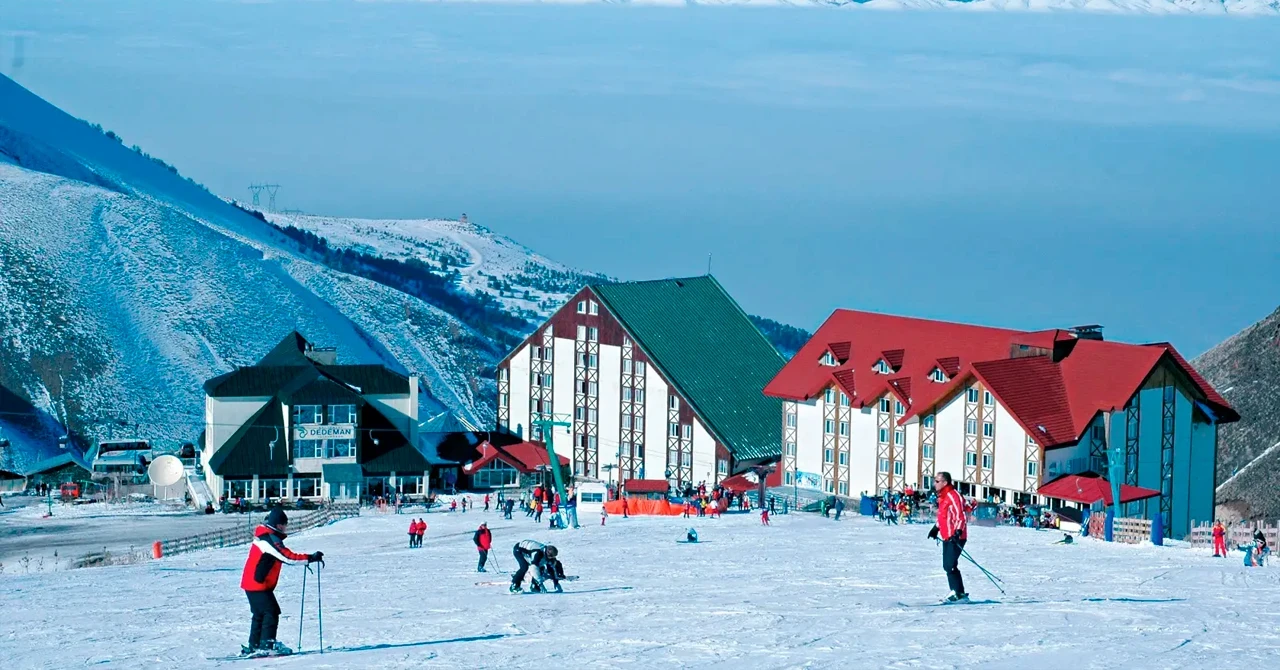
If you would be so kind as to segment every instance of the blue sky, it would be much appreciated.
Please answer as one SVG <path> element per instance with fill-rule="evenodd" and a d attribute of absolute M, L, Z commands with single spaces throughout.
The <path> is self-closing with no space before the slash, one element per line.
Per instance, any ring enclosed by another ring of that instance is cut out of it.
<path fill-rule="evenodd" d="M 691 9 L 354 3 L 169 3 L 129 0 L 117 3 L 5 3 L 9 33 L 0 33 L 0 65 L 8 74 L 14 33 L 23 32 L 25 61 L 17 80 L 75 115 L 100 123 L 222 194 L 244 198 L 250 181 L 281 182 L 280 205 L 325 214 L 379 217 L 468 216 L 563 262 L 629 279 L 702 273 L 711 252 L 714 272 L 748 310 L 812 329 L 837 306 L 1027 328 L 1103 323 L 1109 337 L 1129 341 L 1169 340 L 1192 356 L 1272 311 L 1280 301 L 1280 210 L 1273 193 L 1280 168 L 1280 51 L 1275 49 L 1276 19 L 705 8 Z"/>

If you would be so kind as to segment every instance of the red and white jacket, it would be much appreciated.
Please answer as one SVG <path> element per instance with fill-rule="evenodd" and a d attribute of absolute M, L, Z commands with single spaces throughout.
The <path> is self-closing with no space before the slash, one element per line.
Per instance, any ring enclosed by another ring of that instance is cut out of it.
<path fill-rule="evenodd" d="M 944 540 L 950 540 L 958 533 L 960 539 L 967 539 L 967 522 L 964 499 L 954 486 L 948 485 L 939 492 L 937 498 L 937 523 L 939 530 L 939 536 Z"/>
<path fill-rule="evenodd" d="M 276 586 L 281 566 L 285 563 L 306 563 L 308 556 L 294 552 L 285 547 L 283 543 L 285 535 L 272 527 L 262 524 L 255 531 L 255 537 L 242 573 L 241 588 L 246 591 L 273 591 Z"/>

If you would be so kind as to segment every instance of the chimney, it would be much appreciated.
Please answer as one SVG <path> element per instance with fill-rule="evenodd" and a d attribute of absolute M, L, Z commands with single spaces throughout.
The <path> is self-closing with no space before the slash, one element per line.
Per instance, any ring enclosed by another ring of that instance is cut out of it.
<path fill-rule="evenodd" d="M 1094 340 L 1101 341 L 1104 339 L 1102 334 L 1103 326 L 1093 324 L 1091 325 L 1082 325 L 1073 327 L 1068 330 L 1079 339 L 1086 340 Z"/>
<path fill-rule="evenodd" d="M 337 356 L 336 347 L 330 347 L 320 348 L 309 346 L 305 354 L 309 359 L 320 365 L 331 366 L 337 364 Z"/>

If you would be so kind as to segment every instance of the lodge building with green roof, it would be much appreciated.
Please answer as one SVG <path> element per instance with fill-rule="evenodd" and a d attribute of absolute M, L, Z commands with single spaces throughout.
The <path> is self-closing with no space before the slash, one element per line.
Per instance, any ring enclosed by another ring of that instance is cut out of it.
<path fill-rule="evenodd" d="M 297 332 L 292 332 L 254 365 L 241 367 L 205 382 L 206 422 L 200 459 L 212 496 L 252 501 L 283 500 L 359 499 L 402 494 L 413 500 L 427 496 L 433 463 L 419 443 L 419 379 L 377 364 L 338 364 L 336 350 L 316 347 Z"/>
<path fill-rule="evenodd" d="M 677 490 L 704 482 L 710 486 L 732 475 L 778 462 L 781 455 L 778 421 L 782 401 L 762 395 L 764 387 L 786 362 L 720 284 L 710 276 L 586 285 L 497 365 L 497 429 L 545 444 L 544 427 L 536 422 L 546 419 L 568 421 L 572 426 L 554 428 L 553 441 L 557 454 L 570 457 L 575 477 L 619 484 L 631 479 L 666 480 Z"/>

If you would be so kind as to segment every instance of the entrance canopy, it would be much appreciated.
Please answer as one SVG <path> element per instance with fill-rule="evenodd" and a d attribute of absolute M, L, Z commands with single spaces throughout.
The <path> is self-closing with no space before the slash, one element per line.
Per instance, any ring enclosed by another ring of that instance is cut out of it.
<path fill-rule="evenodd" d="M 1042 485 L 1038 490 L 1039 495 L 1090 505 L 1101 500 L 1107 506 L 1112 505 L 1112 493 L 1111 484 L 1100 476 L 1093 473 L 1065 475 Z M 1121 502 L 1126 503 L 1160 496 L 1160 491 L 1147 488 L 1123 484 L 1120 488 Z"/>
<path fill-rule="evenodd" d="M 758 477 L 755 482 L 748 478 L 747 474 L 743 473 L 728 478 L 721 481 L 721 486 L 733 493 L 737 494 L 748 493 L 758 489 Z"/>

